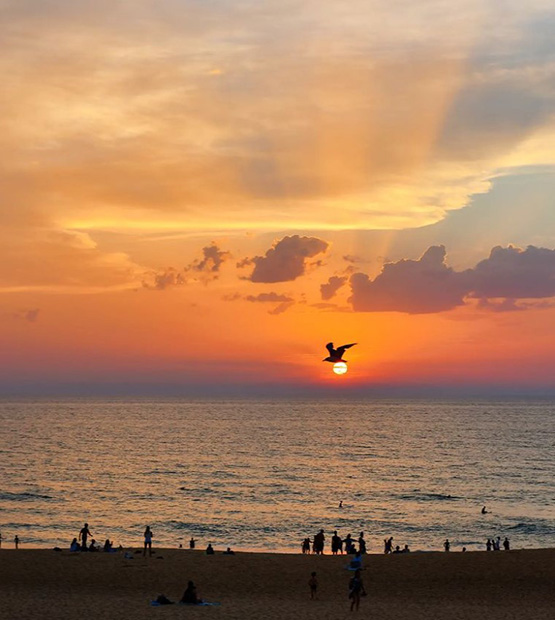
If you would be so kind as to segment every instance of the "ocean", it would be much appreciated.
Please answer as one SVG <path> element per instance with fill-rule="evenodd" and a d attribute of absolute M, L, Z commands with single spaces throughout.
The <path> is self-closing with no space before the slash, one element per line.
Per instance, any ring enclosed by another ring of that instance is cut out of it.
<path fill-rule="evenodd" d="M 85 521 L 98 543 L 108 538 L 116 545 L 141 546 L 146 524 L 153 530 L 155 544 L 175 548 L 195 537 L 199 549 L 211 542 L 215 548 L 299 552 L 302 539 L 324 529 L 328 548 L 332 531 L 357 538 L 364 531 L 369 552 L 383 552 L 383 538 L 394 536 L 394 543 L 416 550 L 441 550 L 444 539 L 449 537 L 452 551 L 484 549 L 487 537 L 507 536 L 513 548 L 555 547 L 555 402 L 551 400 L 275 400 L 70 400 L 0 401 L 0 528 L 4 547 L 13 547 L 13 537 L 18 534 L 22 547 L 68 547 Z M 490 513 L 481 515 L 484 504 Z"/>

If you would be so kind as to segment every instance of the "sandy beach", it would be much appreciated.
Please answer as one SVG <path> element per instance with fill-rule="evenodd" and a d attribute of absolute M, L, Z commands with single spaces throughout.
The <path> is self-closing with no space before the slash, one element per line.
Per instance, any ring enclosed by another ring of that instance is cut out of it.
<path fill-rule="evenodd" d="M 201 551 L 159 549 L 151 558 L 138 555 L 126 560 L 123 553 L 72 554 L 67 551 L 1 549 L 0 554 L 0 617 L 11 620 L 32 618 L 69 620 L 74 618 L 103 619 L 199 618 L 244 619 L 318 618 L 323 620 L 349 617 L 348 582 L 352 574 L 346 569 L 347 557 L 253 553 L 207 556 Z M 404 555 L 369 555 L 365 557 L 364 582 L 369 596 L 362 598 L 359 617 L 390 619 L 520 619 L 551 620 L 555 615 L 555 549 L 504 552 L 444 553 L 415 553 Z M 152 607 L 149 602 L 163 592 L 170 600 L 179 600 L 189 579 L 195 580 L 201 597 L 221 604 L 211 607 L 170 606 Z M 309 600 L 308 578 L 316 570 L 319 582 L 318 600 Z"/>

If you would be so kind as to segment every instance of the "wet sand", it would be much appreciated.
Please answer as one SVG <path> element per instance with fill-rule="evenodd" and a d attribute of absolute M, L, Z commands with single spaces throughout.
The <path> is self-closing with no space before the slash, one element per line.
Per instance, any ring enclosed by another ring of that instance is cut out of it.
<path fill-rule="evenodd" d="M 349 610 L 348 583 L 352 573 L 346 570 L 347 557 L 316 556 L 258 553 L 207 556 L 201 551 L 177 550 L 159 550 L 149 559 L 136 554 L 130 561 L 121 554 L 71 554 L 67 551 L 1 549 L 0 554 L 0 617 L 8 620 L 27 619 L 69 620 L 179 618 L 266 619 L 298 618 L 330 620 L 353 617 Z M 368 596 L 362 599 L 358 618 L 401 619 L 479 620 L 516 619 L 553 620 L 555 616 L 555 549 L 502 552 L 415 553 L 389 556 L 366 555 L 363 577 Z M 152 607 L 148 602 L 162 593 L 172 600 L 179 600 L 189 579 L 195 580 L 201 597 L 222 604 L 215 607 L 168 606 Z M 317 571 L 319 583 L 318 600 L 310 601 L 308 583 L 311 571 Z"/>

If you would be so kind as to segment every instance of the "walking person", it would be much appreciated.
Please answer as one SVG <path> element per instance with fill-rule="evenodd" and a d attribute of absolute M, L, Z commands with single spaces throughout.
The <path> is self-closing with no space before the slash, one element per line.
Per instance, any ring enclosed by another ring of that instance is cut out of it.
<path fill-rule="evenodd" d="M 312 572 L 308 583 L 310 590 L 310 600 L 317 599 L 317 593 L 318 585 L 317 574 L 316 572 Z"/>
<path fill-rule="evenodd" d="M 351 611 L 355 610 L 358 611 L 360 603 L 361 596 L 366 596 L 366 592 L 364 586 L 361 576 L 360 570 L 356 569 L 355 574 L 349 583 L 349 597 L 351 600 L 351 605 L 350 609 Z"/>
<path fill-rule="evenodd" d="M 144 543 L 143 556 L 146 556 L 146 551 L 148 546 L 149 552 L 149 556 L 152 556 L 152 542 L 153 534 L 150 528 L 151 527 L 147 525 L 144 534 Z"/>

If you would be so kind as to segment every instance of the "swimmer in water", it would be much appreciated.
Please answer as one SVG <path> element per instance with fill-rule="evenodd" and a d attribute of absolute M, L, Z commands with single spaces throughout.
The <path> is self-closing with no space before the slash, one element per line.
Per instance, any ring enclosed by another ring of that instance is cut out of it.
<path fill-rule="evenodd" d="M 488 511 L 486 510 L 486 506 L 483 506 L 482 511 L 481 509 L 481 514 L 488 514 Z"/>

